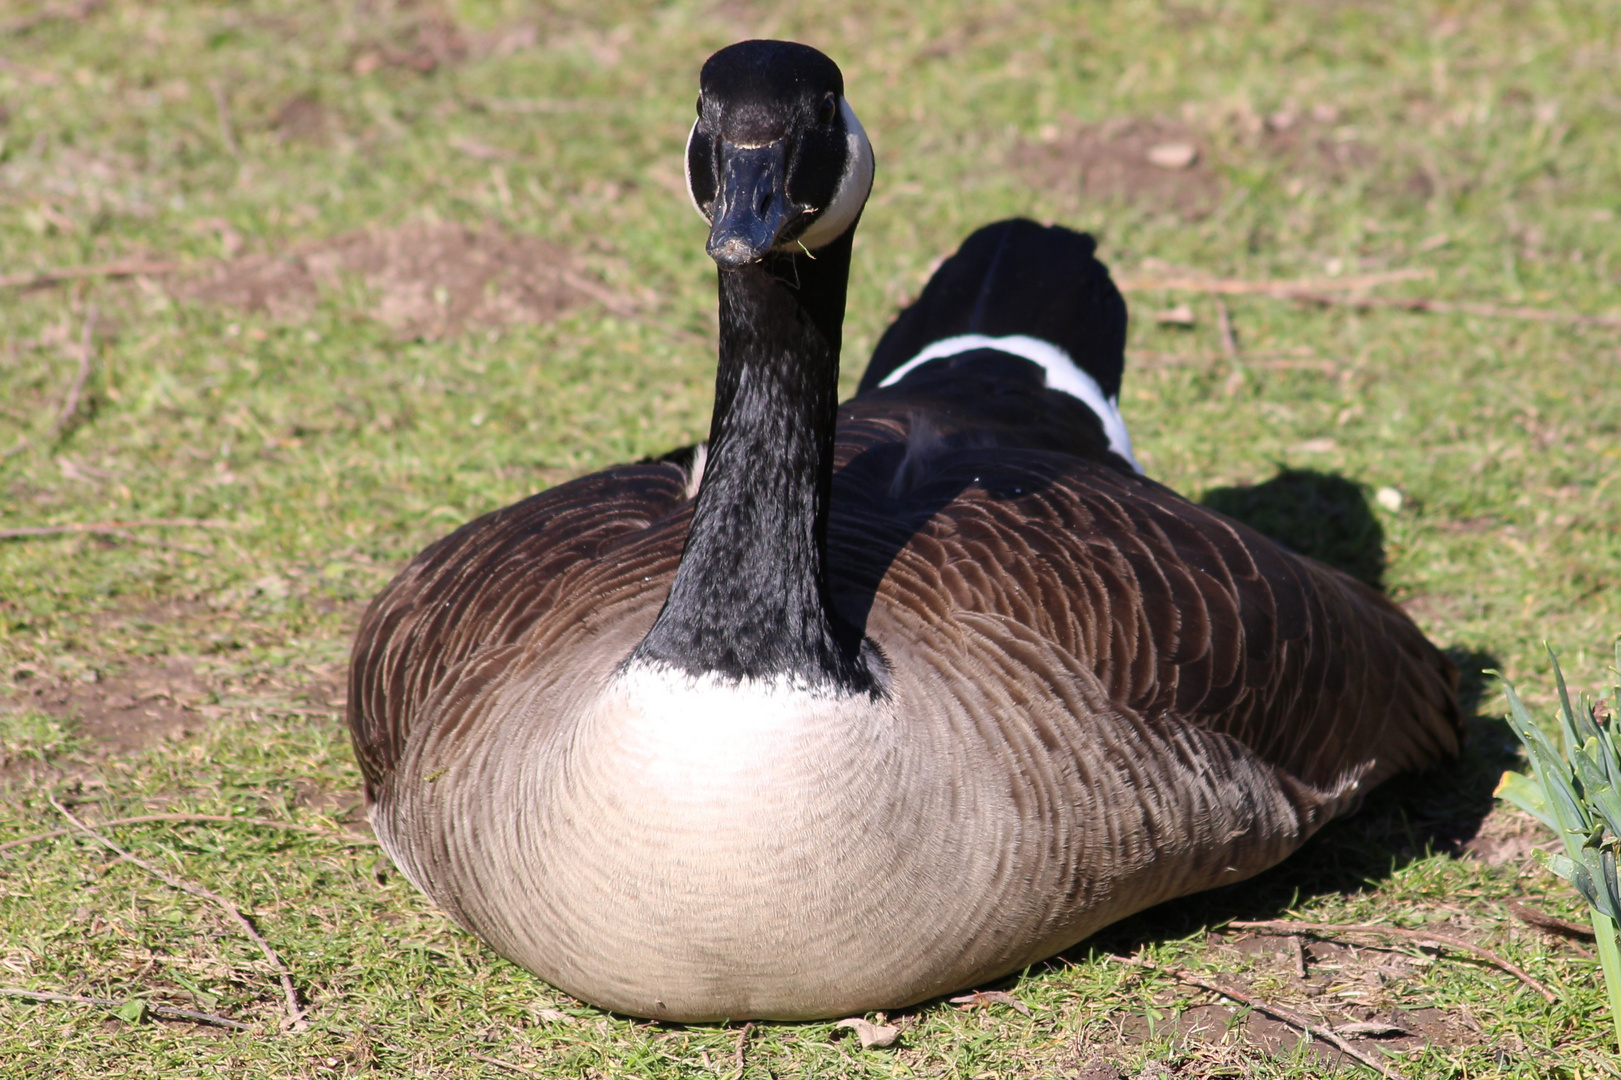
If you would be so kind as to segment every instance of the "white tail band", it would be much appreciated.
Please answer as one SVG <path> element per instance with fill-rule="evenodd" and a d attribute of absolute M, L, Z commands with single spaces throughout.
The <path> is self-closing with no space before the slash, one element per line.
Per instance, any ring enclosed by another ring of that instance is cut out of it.
<path fill-rule="evenodd" d="M 965 334 L 935 341 L 893 371 L 879 383 L 881 387 L 894 385 L 916 368 L 933 360 L 981 349 L 991 349 L 1026 359 L 1040 366 L 1045 371 L 1045 387 L 1072 395 L 1088 406 L 1099 418 L 1109 442 L 1109 449 L 1125 460 L 1141 475 L 1144 471 L 1133 455 L 1130 437 L 1115 398 L 1107 398 L 1096 380 L 1072 360 L 1067 352 L 1052 343 L 1026 335 L 990 336 L 978 334 Z"/>

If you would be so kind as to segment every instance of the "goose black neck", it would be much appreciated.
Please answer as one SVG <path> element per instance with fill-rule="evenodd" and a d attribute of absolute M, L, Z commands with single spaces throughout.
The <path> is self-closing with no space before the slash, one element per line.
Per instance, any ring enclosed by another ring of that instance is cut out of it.
<path fill-rule="evenodd" d="M 704 472 L 685 549 L 664 609 L 632 658 L 656 661 L 696 674 L 716 674 L 731 679 L 789 678 L 814 688 L 848 692 L 870 692 L 873 678 L 860 656 L 860 634 L 838 621 L 828 602 L 825 555 L 836 421 L 838 363 L 853 230 L 810 256 L 806 252 L 773 253 L 764 261 L 719 274 L 720 330 L 715 404 Z"/>

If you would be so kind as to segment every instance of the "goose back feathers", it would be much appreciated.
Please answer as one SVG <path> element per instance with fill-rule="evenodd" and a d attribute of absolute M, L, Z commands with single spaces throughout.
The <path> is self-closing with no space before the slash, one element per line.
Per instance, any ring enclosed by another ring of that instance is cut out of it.
<path fill-rule="evenodd" d="M 1014 220 L 976 232 L 885 337 L 856 399 L 832 405 L 850 231 L 806 253 L 779 247 L 793 214 L 767 228 L 714 211 L 725 191 L 709 196 L 723 307 L 716 413 L 707 453 L 613 468 L 566 483 L 470 523 L 421 553 L 368 609 L 354 649 L 348 715 L 379 838 L 406 876 L 497 951 L 578 997 L 627 1013 L 673 1020 L 824 1017 L 899 1006 L 998 977 L 1063 949 L 1112 921 L 1168 898 L 1240 879 L 1276 863 L 1383 779 L 1454 755 L 1460 735 L 1450 667 L 1401 612 L 1374 592 L 1144 478 L 1110 440 L 1109 418 L 1065 380 L 1090 381 L 1110 408 L 1119 389 L 1125 307 L 1085 236 Z M 836 123 L 818 103 L 831 81 L 809 66 L 764 97 L 799 119 L 751 136 L 794 143 L 795 124 Z M 742 168 L 720 147 L 716 175 L 792 192 L 795 143 Z M 1038 360 L 989 344 L 1016 337 L 1047 343 Z M 830 175 L 860 170 L 858 147 L 834 154 Z M 900 373 L 909 360 L 946 338 L 965 342 Z M 852 146 L 842 127 L 823 146 Z"/>

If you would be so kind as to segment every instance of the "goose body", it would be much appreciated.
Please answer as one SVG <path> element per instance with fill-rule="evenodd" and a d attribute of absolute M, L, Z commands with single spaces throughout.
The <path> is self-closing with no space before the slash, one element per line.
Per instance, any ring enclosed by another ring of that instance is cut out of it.
<path fill-rule="evenodd" d="M 596 472 L 476 520 L 424 551 L 369 607 L 354 648 L 348 715 L 378 836 L 402 872 L 462 925 L 507 957 L 574 995 L 616 1011 L 668 1020 L 826 1017 L 901 1006 L 998 977 L 1055 953 L 1129 913 L 1271 867 L 1386 777 L 1455 754 L 1460 732 L 1448 663 L 1383 596 L 1184 499 L 1139 473 L 1117 407 L 1126 311 L 1087 237 L 1019 220 L 973 235 L 883 338 L 856 398 L 838 406 L 834 395 L 850 240 L 872 177 L 871 156 L 832 62 L 804 46 L 748 41 L 710 58 L 688 153 L 689 181 L 720 270 L 721 339 L 714 425 L 700 452 Z"/>

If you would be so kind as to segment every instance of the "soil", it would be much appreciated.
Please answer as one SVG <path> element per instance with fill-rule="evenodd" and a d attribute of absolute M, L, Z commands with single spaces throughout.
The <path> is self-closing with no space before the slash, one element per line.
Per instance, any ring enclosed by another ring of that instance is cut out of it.
<path fill-rule="evenodd" d="M 1301 936 L 1299 954 L 1289 937 L 1232 933 L 1210 935 L 1216 954 L 1229 953 L 1239 973 L 1203 977 L 1286 1010 L 1326 1029 L 1358 1024 L 1365 1027 L 1341 1031 L 1343 1039 L 1375 1060 L 1391 1052 L 1393 1065 L 1401 1054 L 1428 1046 L 1461 1047 L 1481 1045 L 1485 1040 L 1478 1023 L 1466 1012 L 1397 1004 L 1402 982 L 1432 960 L 1409 949 L 1356 947 Z M 1247 1075 L 1257 1057 L 1291 1055 L 1305 1037 L 1297 1028 L 1227 1001 L 1211 1002 L 1212 995 L 1194 987 L 1182 987 L 1153 996 L 1154 1013 L 1130 1011 L 1090 1025 L 1078 1044 L 1081 1071 L 1069 1074 L 1091 1080 L 1114 1080 L 1125 1075 L 1114 1066 L 1145 1043 L 1170 1039 L 1176 1051 L 1165 1060 L 1151 1063 L 1138 1077 Z M 1328 1069 L 1355 1064 L 1352 1058 L 1319 1039 L 1308 1042 L 1309 1051 Z M 1199 1002 L 1176 1012 L 1177 1003 Z M 1297 958 L 1304 961 L 1305 978 L 1301 978 Z"/>
<path fill-rule="evenodd" d="M 278 111 L 273 126 L 276 137 L 281 141 L 322 145 L 327 142 L 329 133 L 329 120 L 325 109 L 314 95 L 302 94 L 289 99 Z"/>
<path fill-rule="evenodd" d="M 1206 144 L 1186 124 L 1162 119 L 1117 119 L 1098 124 L 1048 128 L 1041 140 L 1019 145 L 1013 152 L 1009 163 L 1032 184 L 1064 192 L 1077 192 L 1090 201 L 1123 201 L 1156 211 L 1173 212 L 1190 221 L 1205 216 L 1216 208 L 1222 187 L 1210 163 Z M 1155 150 L 1179 146 L 1193 148 L 1192 162 L 1180 167 L 1154 163 L 1151 157 Z"/>
<path fill-rule="evenodd" d="M 1308 176 L 1337 183 L 1378 163 L 1381 155 L 1373 146 L 1360 138 L 1355 127 L 1341 123 L 1337 110 L 1320 106 L 1310 112 L 1286 108 L 1273 113 L 1260 123 L 1256 147 L 1260 153 L 1283 166 L 1286 173 L 1293 176 Z"/>
<path fill-rule="evenodd" d="M 81 748 L 72 756 L 92 760 L 138 752 L 164 740 L 179 740 L 196 733 L 226 714 L 256 708 L 271 712 L 342 713 L 345 698 L 344 671 L 335 664 L 289 668 L 273 684 L 261 681 L 248 685 L 213 673 L 202 655 L 180 653 L 152 656 L 125 653 L 80 676 L 52 675 L 26 668 L 13 673 L 8 685 L 0 685 L 0 709 L 29 709 L 70 722 Z M 205 603 L 175 600 L 130 611 L 103 613 L 99 618 L 107 628 L 126 621 L 183 627 L 201 651 L 240 647 L 239 637 L 256 638 L 251 627 L 233 624 L 231 632 L 220 632 L 222 614 Z M 51 771 L 34 758 L 8 759 L 0 747 L 0 780 L 17 780 Z M 347 622 L 358 622 L 358 605 Z"/>
<path fill-rule="evenodd" d="M 546 322 L 601 290 L 579 272 L 568 252 L 542 239 L 507 234 L 495 229 L 418 222 L 391 229 L 354 232 L 323 243 L 303 245 L 284 255 L 250 255 L 220 264 L 212 276 L 181 281 L 176 292 L 188 299 L 268 313 L 277 320 L 307 318 L 322 292 L 339 288 L 346 279 L 360 279 L 372 296 L 368 314 L 406 337 L 443 338 L 471 328 Z"/>
<path fill-rule="evenodd" d="M 1231 117 L 1233 131 L 1216 141 L 1184 121 L 1162 118 L 1118 118 L 1095 124 L 1065 123 L 1049 126 L 1038 139 L 1020 143 L 1010 155 L 1010 165 L 1032 185 L 1079 195 L 1090 202 L 1122 202 L 1196 221 L 1216 208 L 1225 186 L 1215 166 L 1212 142 L 1220 142 L 1228 152 L 1265 161 L 1295 184 L 1306 182 L 1336 184 L 1380 167 L 1382 154 L 1329 106 L 1318 106 L 1310 110 L 1282 109 L 1264 118 L 1250 114 Z M 1399 183 L 1388 178 L 1380 190 L 1397 197 L 1427 197 L 1431 184 L 1421 170 Z M 1192 148 L 1192 161 L 1184 165 L 1185 156 L 1164 153 L 1174 147 Z"/>
<path fill-rule="evenodd" d="M 1461 846 L 1467 856 L 1480 860 L 1491 866 L 1526 863 L 1533 859 L 1535 850 L 1556 851 L 1560 845 L 1558 838 L 1551 835 L 1548 830 L 1527 813 L 1506 805 L 1499 805 L 1483 820 L 1477 833 Z"/>
<path fill-rule="evenodd" d="M 31 708 L 56 716 L 70 717 L 78 721 L 80 735 L 104 754 L 131 753 L 161 739 L 185 735 L 188 722 L 198 726 L 206 720 L 200 711 L 215 699 L 194 673 L 195 657 L 172 656 L 126 665 L 123 673 L 93 681 L 28 679 L 26 701 Z"/>

